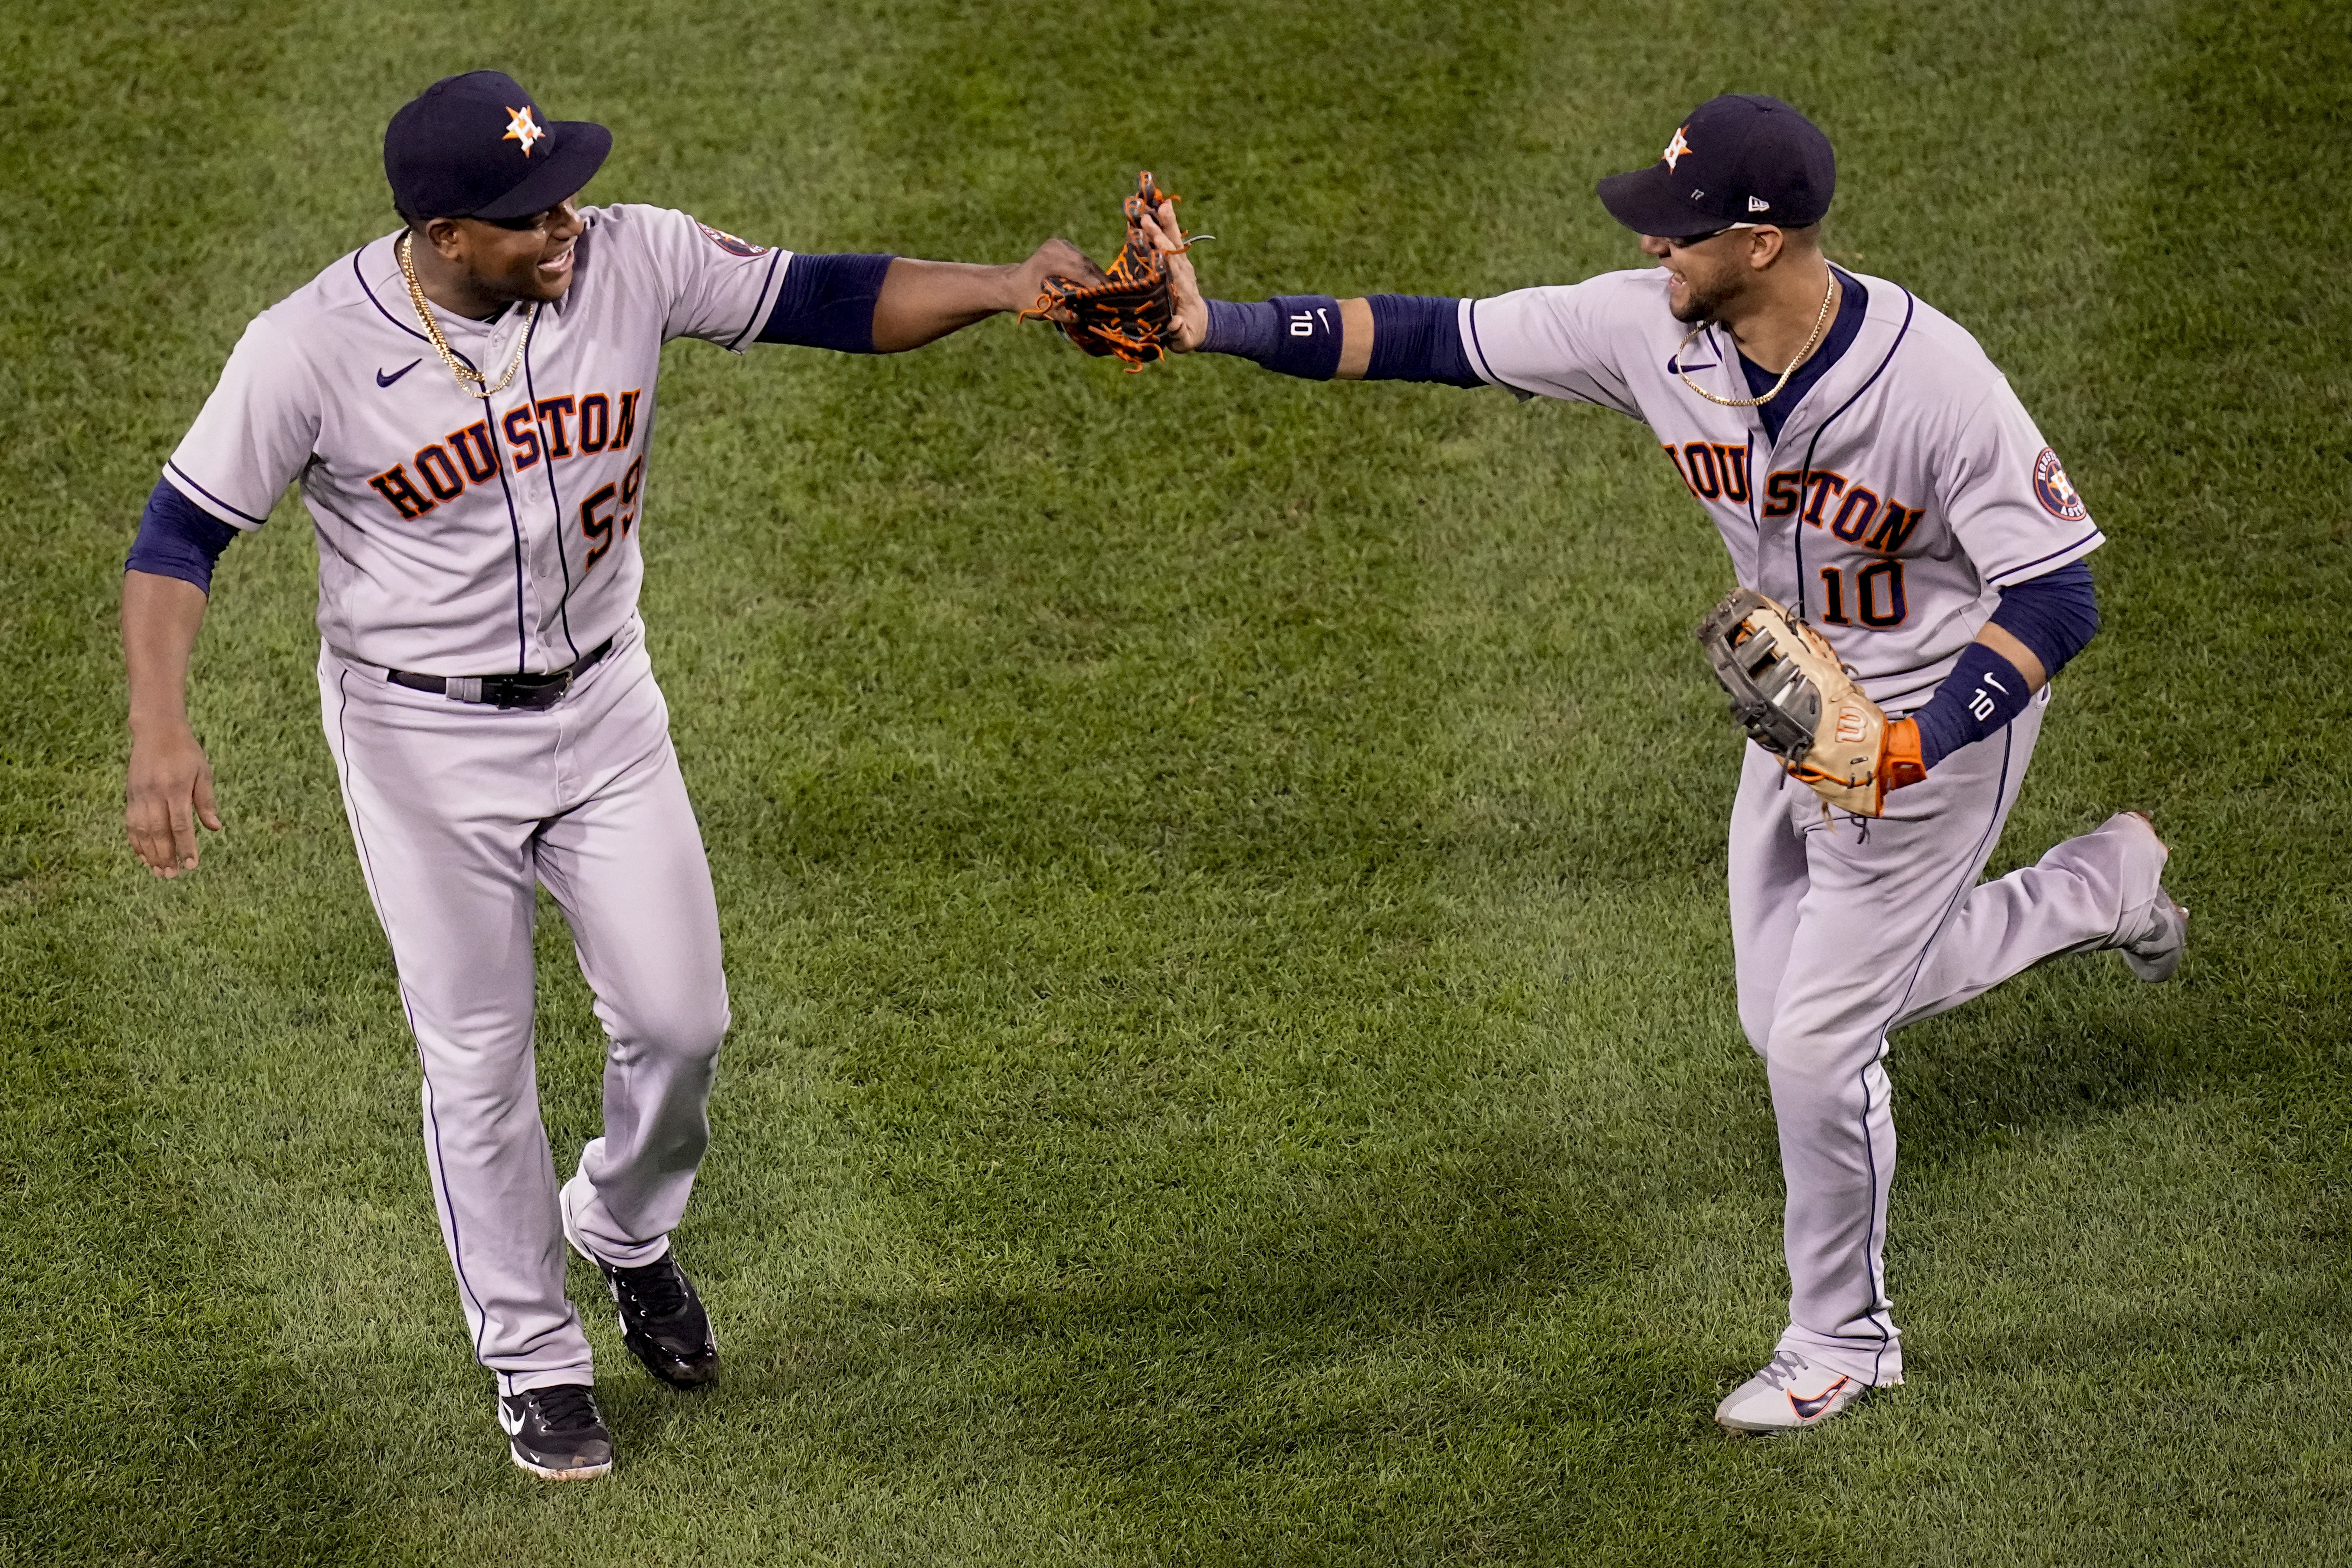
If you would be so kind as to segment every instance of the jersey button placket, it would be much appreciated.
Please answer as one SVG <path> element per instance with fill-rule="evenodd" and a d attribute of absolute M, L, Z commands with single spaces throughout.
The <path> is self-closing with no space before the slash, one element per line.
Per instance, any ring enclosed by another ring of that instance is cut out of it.
<path fill-rule="evenodd" d="M 552 312 L 542 307 L 520 372 L 519 405 L 539 439 L 539 461 L 524 474 L 515 510 L 520 540 L 520 563 L 525 586 L 523 612 L 529 668 L 549 670 L 570 662 L 571 655 L 555 652 L 561 642 L 548 636 L 549 601 L 537 560 L 546 544 L 536 527 L 554 491 L 550 471 L 553 459 L 548 436 L 532 400 L 532 365 L 542 332 L 553 324 Z M 527 312 L 519 307 L 509 309 L 496 325 L 492 337 L 503 364 Z M 556 537 L 560 548 L 560 519 Z"/>
<path fill-rule="evenodd" d="M 531 539 L 525 556 L 535 597 L 532 630 L 542 649 L 547 669 L 567 665 L 586 649 L 573 647 L 565 623 L 571 570 L 562 488 L 554 472 L 559 449 L 572 449 L 564 431 L 551 426 L 562 410 L 543 415 L 539 384 L 542 371 L 556 356 L 560 321 L 552 307 L 545 307 L 522 365 L 522 383 L 541 443 L 541 461 L 535 471 L 539 486 L 527 517 L 546 519 L 550 526 L 543 535 Z"/>
<path fill-rule="evenodd" d="M 517 613 L 520 619 L 522 669 L 540 670 L 553 668 L 565 660 L 546 661 L 544 638 L 540 635 L 541 615 L 538 574 L 530 567 L 536 545 L 534 526 L 546 489 L 545 473 L 548 459 L 542 437 L 537 462 L 514 475 L 515 489 L 510 512 L 515 539 L 516 568 L 520 582 Z M 527 396 L 497 415 L 500 430 L 509 413 L 520 408 L 529 419 L 530 405 Z"/>

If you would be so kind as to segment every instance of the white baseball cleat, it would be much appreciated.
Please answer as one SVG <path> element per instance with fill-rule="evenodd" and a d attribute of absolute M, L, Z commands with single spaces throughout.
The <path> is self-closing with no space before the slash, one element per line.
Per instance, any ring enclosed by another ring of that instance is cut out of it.
<path fill-rule="evenodd" d="M 2131 971 L 2144 983 L 2161 983 L 2176 973 L 2185 951 L 2189 910 L 2174 900 L 2159 881 L 2149 900 L 2127 911 L 2119 924 L 2116 946 Z M 2137 820 L 2152 836 L 2168 858 L 2168 848 L 2157 835 L 2146 813 L 2129 812 L 2120 816 Z"/>
<path fill-rule="evenodd" d="M 1814 1368 L 1799 1353 L 1784 1348 L 1778 1351 L 1771 1362 L 1722 1401 L 1715 1414 L 1716 1422 L 1733 1433 L 1772 1433 L 1814 1426 L 1858 1405 L 1874 1386 L 1858 1379 Z"/>
<path fill-rule="evenodd" d="M 2189 910 L 2175 902 L 2160 885 L 2149 904 L 2127 916 L 2123 928 L 2138 933 L 2119 944 L 2118 949 L 2131 971 L 2143 982 L 2159 983 L 2168 979 L 2177 971 L 2185 951 Z"/>

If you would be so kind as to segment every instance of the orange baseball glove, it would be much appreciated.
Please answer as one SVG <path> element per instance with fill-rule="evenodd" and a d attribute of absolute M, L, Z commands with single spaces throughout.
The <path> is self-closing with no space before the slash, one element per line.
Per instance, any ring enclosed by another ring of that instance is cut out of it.
<path fill-rule="evenodd" d="M 1051 279 L 1024 318 L 1053 319 L 1071 341 L 1089 355 L 1119 357 L 1132 373 L 1163 356 L 1174 313 L 1163 252 L 1143 234 L 1139 222 L 1144 212 L 1156 212 L 1161 203 L 1181 199 L 1160 190 L 1149 170 L 1139 174 L 1137 194 L 1125 198 L 1126 241 L 1100 283 L 1086 287 L 1066 279 Z"/>

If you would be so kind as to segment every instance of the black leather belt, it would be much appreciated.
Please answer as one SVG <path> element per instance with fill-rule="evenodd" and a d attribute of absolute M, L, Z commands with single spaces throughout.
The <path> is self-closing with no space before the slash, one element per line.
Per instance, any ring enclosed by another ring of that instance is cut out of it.
<path fill-rule="evenodd" d="M 446 696 L 459 701 L 492 705 L 501 709 L 521 708 L 539 710 L 551 707 L 567 693 L 575 679 L 604 658 L 612 649 L 614 639 L 609 638 L 562 669 L 539 674 L 520 674 L 472 677 L 441 677 L 387 668 L 387 679 L 394 684 Z"/>

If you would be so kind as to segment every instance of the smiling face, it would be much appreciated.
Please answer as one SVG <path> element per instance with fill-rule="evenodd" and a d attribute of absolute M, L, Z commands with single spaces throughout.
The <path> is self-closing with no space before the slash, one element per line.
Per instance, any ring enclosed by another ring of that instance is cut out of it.
<path fill-rule="evenodd" d="M 1642 236 L 1641 249 L 1660 260 L 1669 278 L 1668 303 L 1675 319 L 1686 323 L 1723 320 L 1756 275 L 1754 237 L 1763 230 L 1743 227 L 1729 229 L 1693 244 L 1653 236 Z"/>
<path fill-rule="evenodd" d="M 530 217 L 497 221 L 474 218 L 436 218 L 425 225 L 423 233 L 435 253 L 447 264 L 450 283 L 493 311 L 515 301 L 554 301 L 562 297 L 572 282 L 576 242 L 584 226 L 574 199 L 571 198 Z"/>

